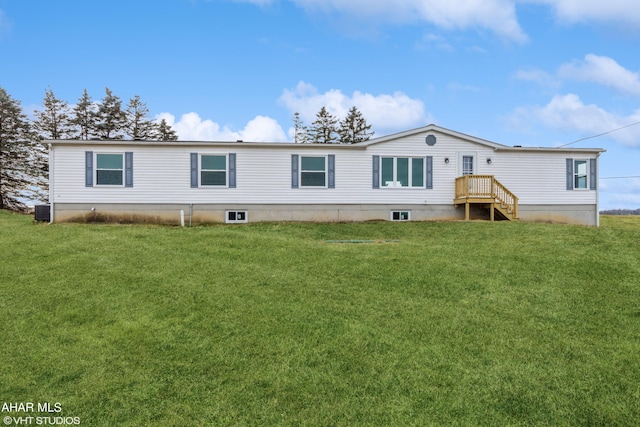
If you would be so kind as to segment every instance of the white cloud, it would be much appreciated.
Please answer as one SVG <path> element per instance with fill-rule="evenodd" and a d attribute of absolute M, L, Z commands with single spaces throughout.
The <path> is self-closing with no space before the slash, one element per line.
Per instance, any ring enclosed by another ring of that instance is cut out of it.
<path fill-rule="evenodd" d="M 596 83 L 619 91 L 626 94 L 640 96 L 640 73 L 629 70 L 620 65 L 617 61 L 610 57 L 597 55 L 590 53 L 585 56 L 583 60 L 575 60 L 561 65 L 554 75 L 540 69 L 523 69 L 516 72 L 515 77 L 520 80 L 534 82 L 544 87 L 555 88 L 559 87 L 563 81 L 579 81 Z"/>
<path fill-rule="evenodd" d="M 640 74 L 627 70 L 610 57 L 588 54 L 583 61 L 575 61 L 571 63 L 562 65 L 558 71 L 558 75 L 563 78 L 584 81 L 590 81 L 614 88 L 622 92 L 640 96 Z"/>
<path fill-rule="evenodd" d="M 640 10 L 634 2 L 630 0 L 609 0 L 605 1 L 599 0 L 518 0 L 524 3 L 537 3 L 549 5 L 554 11 L 559 21 L 568 23 L 585 22 L 612 22 L 630 24 L 636 25 L 640 24 Z"/>
<path fill-rule="evenodd" d="M 232 141 L 241 140 L 249 142 L 278 142 L 287 140 L 286 136 L 283 130 L 276 120 L 263 116 L 258 116 L 247 123 L 243 130 L 235 131 L 227 127 L 221 127 L 219 124 L 208 119 L 204 120 L 195 112 L 191 112 L 182 115 L 178 121 L 175 120 L 175 116 L 169 113 L 162 113 L 156 116 L 156 120 L 160 120 L 164 118 L 169 125 L 177 132 L 180 140 L 209 141 Z"/>
<path fill-rule="evenodd" d="M 534 82 L 540 85 L 540 86 L 554 88 L 559 86 L 559 82 L 556 78 L 545 71 L 539 69 L 531 68 L 517 71 L 514 78 L 521 80 Z"/>
<path fill-rule="evenodd" d="M 454 49 L 452 45 L 448 43 L 446 39 L 439 35 L 430 33 L 424 35 L 420 40 L 415 43 L 415 48 L 418 50 L 427 50 L 433 47 L 433 48 L 444 51 L 453 51 Z"/>
<path fill-rule="evenodd" d="M 610 23 L 627 25 L 630 29 L 637 28 L 640 23 L 640 7 L 636 7 L 632 0 L 469 0 L 462 1 L 441 0 L 287 0 L 310 13 L 337 13 L 369 23 L 373 22 L 392 24 L 398 24 L 423 22 L 442 28 L 452 30 L 487 29 L 503 38 L 521 43 L 528 40 L 517 18 L 516 4 L 538 4 L 551 8 L 559 22 L 569 24 L 584 22 L 589 23 Z M 231 0 L 237 2 L 248 3 L 263 7 L 285 0 Z"/>
<path fill-rule="evenodd" d="M 424 22 L 449 30 L 488 29 L 503 38 L 520 42 L 526 41 L 527 37 L 518 23 L 516 15 L 515 4 L 513 0 L 466 0 L 462 2 L 447 0 L 347 0 L 287 0 L 310 13 L 340 13 L 367 23 L 376 22 L 381 23 L 398 24 Z M 261 6 L 270 5 L 277 0 L 234 0 Z"/>
<path fill-rule="evenodd" d="M 518 127 L 540 123 L 551 128 L 567 131 L 572 131 L 584 136 L 592 136 L 624 127 L 640 121 L 640 109 L 629 116 L 620 116 L 607 111 L 594 104 L 585 104 L 575 93 L 565 95 L 556 95 L 546 106 L 526 107 L 518 108 L 511 118 L 511 122 Z M 622 145 L 640 147 L 640 125 L 618 130 L 607 135 Z"/>
<path fill-rule="evenodd" d="M 10 31 L 10 23 L 2 9 L 0 9 L 0 40 L 4 34 Z"/>
<path fill-rule="evenodd" d="M 293 113 L 298 111 L 302 119 L 308 125 L 314 120 L 317 113 L 323 106 L 332 114 L 341 119 L 346 116 L 347 112 L 352 106 L 356 106 L 362 113 L 368 123 L 372 125 L 376 132 L 382 131 L 397 130 L 426 125 L 431 121 L 431 116 L 425 112 L 425 107 L 422 101 L 412 98 L 401 92 L 390 94 L 373 95 L 356 91 L 350 96 L 343 94 L 340 90 L 332 89 L 324 93 L 320 93 L 315 86 L 300 81 L 294 90 L 285 89 L 278 101 Z"/>

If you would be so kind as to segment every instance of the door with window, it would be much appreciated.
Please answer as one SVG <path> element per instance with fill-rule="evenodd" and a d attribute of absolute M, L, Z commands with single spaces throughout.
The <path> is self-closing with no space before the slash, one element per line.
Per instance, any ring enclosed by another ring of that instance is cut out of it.
<path fill-rule="evenodd" d="M 475 153 L 471 152 L 464 153 L 459 153 L 459 175 L 461 176 L 472 175 L 476 173 L 475 157 Z M 476 189 L 474 187 L 476 181 L 472 179 L 468 179 L 468 191 L 467 195 L 474 194 Z"/>
<path fill-rule="evenodd" d="M 474 156 L 469 154 L 464 154 L 466 155 L 462 155 L 462 175 L 470 175 L 474 174 Z"/>

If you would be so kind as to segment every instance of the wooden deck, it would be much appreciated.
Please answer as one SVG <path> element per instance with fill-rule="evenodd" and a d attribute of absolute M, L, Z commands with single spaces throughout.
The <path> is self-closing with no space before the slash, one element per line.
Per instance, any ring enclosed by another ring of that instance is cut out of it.
<path fill-rule="evenodd" d="M 494 222 L 496 211 L 500 217 L 509 220 L 518 220 L 518 197 L 510 191 L 496 179 L 491 175 L 466 175 L 456 178 L 456 187 L 454 205 L 457 206 L 464 204 L 465 208 L 465 220 L 469 220 L 469 212 L 470 204 L 479 204 L 484 205 L 490 210 L 490 220 Z"/>

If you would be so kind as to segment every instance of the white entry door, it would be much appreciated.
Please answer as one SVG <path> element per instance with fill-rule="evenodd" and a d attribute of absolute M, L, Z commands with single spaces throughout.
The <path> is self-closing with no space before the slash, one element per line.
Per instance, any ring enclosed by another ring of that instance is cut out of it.
<path fill-rule="evenodd" d="M 465 154 L 463 155 L 462 156 L 462 169 L 461 171 L 462 175 L 470 175 L 474 174 L 474 156 L 469 154 Z"/>

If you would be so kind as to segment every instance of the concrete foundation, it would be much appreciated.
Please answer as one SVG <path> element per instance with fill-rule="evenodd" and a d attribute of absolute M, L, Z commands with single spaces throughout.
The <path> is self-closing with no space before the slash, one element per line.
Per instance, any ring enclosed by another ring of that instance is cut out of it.
<path fill-rule="evenodd" d="M 185 226 L 209 223 L 225 223 L 227 211 L 247 211 L 247 222 L 354 222 L 383 220 L 390 221 L 392 211 L 410 211 L 410 220 L 415 221 L 442 220 L 464 220 L 464 207 L 455 207 L 450 205 L 284 205 L 204 204 L 64 204 L 58 203 L 53 206 L 52 222 L 152 223 L 180 225 L 180 211 L 184 212 Z M 597 225 L 597 211 L 594 206 L 584 205 L 549 206 L 543 205 L 519 205 L 520 220 L 524 221 L 592 225 Z M 470 219 L 489 220 L 489 212 L 481 207 L 471 205 Z"/>

